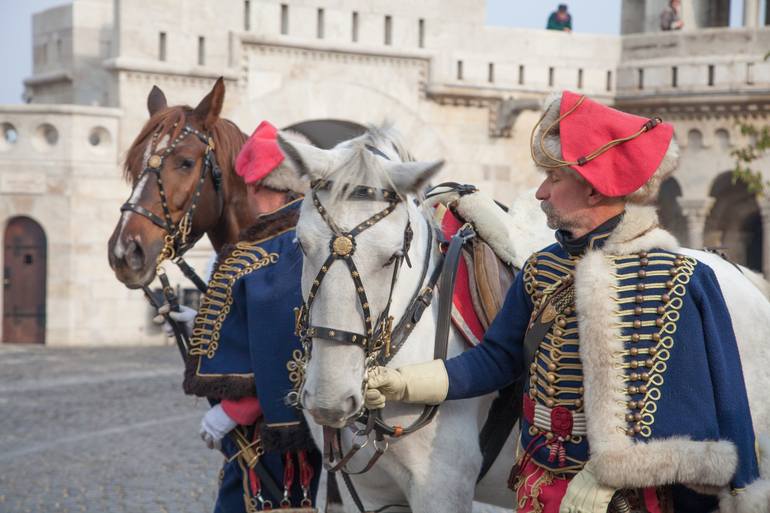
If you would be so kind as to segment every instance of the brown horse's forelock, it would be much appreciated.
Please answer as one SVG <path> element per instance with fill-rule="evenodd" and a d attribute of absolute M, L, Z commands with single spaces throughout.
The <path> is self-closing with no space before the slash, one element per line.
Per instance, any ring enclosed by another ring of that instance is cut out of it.
<path fill-rule="evenodd" d="M 157 113 L 150 118 L 137 136 L 127 152 L 124 164 L 123 175 L 126 181 L 133 185 L 142 171 L 145 164 L 144 160 L 146 147 L 153 134 L 157 134 L 156 141 L 168 135 L 170 140 L 174 140 L 188 122 L 188 117 L 192 117 L 193 110 L 188 106 L 178 106 L 165 109 Z M 209 131 L 214 142 L 217 161 L 225 176 L 235 169 L 235 160 L 240 149 L 247 138 L 234 123 L 220 117 Z"/>

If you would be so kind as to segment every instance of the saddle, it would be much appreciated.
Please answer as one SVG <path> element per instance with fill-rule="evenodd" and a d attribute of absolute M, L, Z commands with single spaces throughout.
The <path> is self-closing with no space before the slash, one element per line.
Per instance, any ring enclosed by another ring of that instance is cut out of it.
<path fill-rule="evenodd" d="M 515 270 L 505 246 L 494 243 L 509 238 L 505 228 L 489 222 L 505 210 L 490 198 L 481 194 L 472 186 L 453 184 L 443 184 L 432 189 L 426 202 L 434 208 L 434 217 L 445 238 L 450 238 L 463 224 L 470 223 L 478 234 L 464 247 L 453 298 L 453 323 L 473 346 L 479 343 L 484 333 L 502 307 L 506 294 L 515 276 Z"/>

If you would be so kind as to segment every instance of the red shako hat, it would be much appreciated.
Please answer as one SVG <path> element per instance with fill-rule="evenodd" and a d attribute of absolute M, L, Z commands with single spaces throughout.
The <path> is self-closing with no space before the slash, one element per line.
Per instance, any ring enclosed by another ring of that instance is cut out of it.
<path fill-rule="evenodd" d="M 277 142 L 277 129 L 267 121 L 262 121 L 243 146 L 236 159 L 236 173 L 243 178 L 245 183 L 249 184 L 263 179 L 277 168 L 285 158 Z"/>
<path fill-rule="evenodd" d="M 538 140 L 534 140 L 535 128 L 532 142 L 533 158 L 538 166 L 548 168 L 571 167 L 603 195 L 611 197 L 627 196 L 645 185 L 658 170 L 670 146 L 674 131 L 673 126 L 663 122 L 658 118 L 649 119 L 619 111 L 569 91 L 563 91 L 560 104 L 559 117 L 541 132 Z M 558 134 L 562 157 L 548 152 L 543 142 L 557 123 L 559 127 Z M 546 158 L 546 162 L 539 161 L 535 152 L 542 152 Z"/>

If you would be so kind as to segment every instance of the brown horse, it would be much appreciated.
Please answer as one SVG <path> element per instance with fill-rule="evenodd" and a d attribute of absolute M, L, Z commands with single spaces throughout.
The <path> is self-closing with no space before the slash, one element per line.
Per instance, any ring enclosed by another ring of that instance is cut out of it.
<path fill-rule="evenodd" d="M 139 288 L 150 283 L 155 277 L 156 260 L 164 248 L 166 239 L 181 227 L 190 229 L 180 249 L 186 249 L 206 233 L 217 252 L 224 244 L 235 242 L 240 232 L 254 223 L 256 218 L 248 204 L 247 190 L 243 180 L 235 174 L 235 160 L 247 136 L 231 121 L 220 118 L 225 92 L 224 84 L 221 77 L 195 108 L 184 106 L 168 107 L 164 93 L 155 85 L 149 93 L 147 103 L 150 117 L 128 150 L 123 173 L 133 189 L 131 196 L 122 209 L 121 216 L 108 244 L 109 262 L 118 279 L 129 288 Z"/>

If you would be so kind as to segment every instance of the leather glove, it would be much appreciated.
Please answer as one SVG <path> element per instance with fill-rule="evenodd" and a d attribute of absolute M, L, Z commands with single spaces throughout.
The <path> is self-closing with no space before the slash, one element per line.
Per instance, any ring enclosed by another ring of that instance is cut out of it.
<path fill-rule="evenodd" d="M 221 404 L 217 404 L 210 409 L 201 420 L 200 433 L 201 438 L 209 449 L 221 449 L 221 439 L 237 426 L 237 423 L 227 415 Z"/>
<path fill-rule="evenodd" d="M 611 501 L 617 489 L 600 484 L 592 470 L 590 460 L 581 471 L 576 474 L 568 484 L 566 493 L 562 501 L 559 509 L 559 513 L 607 513 Z"/>
<path fill-rule="evenodd" d="M 192 335 L 193 326 L 197 311 L 181 304 L 178 311 L 170 311 L 170 307 L 167 303 L 158 308 L 158 315 L 152 319 L 157 324 L 161 324 L 166 336 L 173 337 L 174 333 L 170 323 L 166 321 L 164 314 L 168 314 L 170 318 L 177 322 L 185 331 L 188 337 Z"/>
<path fill-rule="evenodd" d="M 434 360 L 430 362 L 411 365 L 396 369 L 384 367 L 375 367 L 368 372 L 367 379 L 368 388 L 365 395 L 365 406 L 370 409 L 376 409 L 384 407 L 387 401 L 402 401 L 410 403 L 433 404 L 439 404 L 445 400 L 448 390 L 448 376 L 443 360 Z"/>

